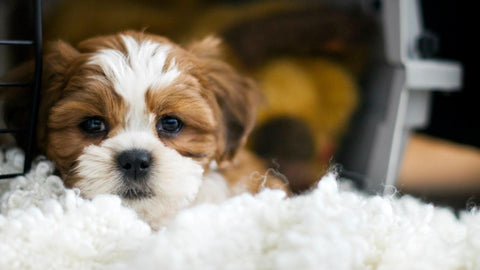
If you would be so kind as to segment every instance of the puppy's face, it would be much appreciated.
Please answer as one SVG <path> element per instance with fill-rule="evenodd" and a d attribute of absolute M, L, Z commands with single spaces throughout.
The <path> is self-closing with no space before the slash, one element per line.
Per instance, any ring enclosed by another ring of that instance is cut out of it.
<path fill-rule="evenodd" d="M 193 44 L 185 49 L 161 37 L 135 32 L 128 32 L 117 35 L 95 38 L 82 42 L 76 49 L 64 43 L 57 43 L 46 57 L 40 118 L 47 125 L 39 127 L 39 145 L 56 164 L 67 186 L 79 188 L 83 196 L 90 197 L 103 193 L 117 194 L 151 224 L 163 216 L 185 206 L 195 198 L 201 184 L 202 175 L 213 160 L 219 163 L 229 160 L 242 145 L 253 126 L 257 93 L 251 81 L 235 72 L 226 64 L 216 59 L 218 41 L 212 38 Z"/>

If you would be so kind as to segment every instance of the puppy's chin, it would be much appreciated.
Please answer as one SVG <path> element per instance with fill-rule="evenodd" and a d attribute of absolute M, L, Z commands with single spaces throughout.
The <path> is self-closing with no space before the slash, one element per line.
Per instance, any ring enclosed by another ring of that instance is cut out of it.
<path fill-rule="evenodd" d="M 203 167 L 190 158 L 182 156 L 176 151 L 167 147 L 153 135 L 146 132 L 124 132 L 104 141 L 99 145 L 93 145 L 86 147 L 78 159 L 78 163 L 69 178 L 75 188 L 79 188 L 83 197 L 91 198 L 99 194 L 115 194 L 120 196 L 124 204 L 134 209 L 140 217 L 149 223 L 152 228 L 157 228 L 166 221 L 168 216 L 189 205 L 194 201 L 202 183 Z M 120 152 L 132 149 L 141 149 L 151 153 L 152 159 L 151 168 L 147 176 L 139 180 L 128 180 L 119 168 L 116 158 Z"/>

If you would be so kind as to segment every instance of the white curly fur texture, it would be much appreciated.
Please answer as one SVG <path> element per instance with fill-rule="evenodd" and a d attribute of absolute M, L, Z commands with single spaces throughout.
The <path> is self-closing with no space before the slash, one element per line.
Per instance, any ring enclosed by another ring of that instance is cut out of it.
<path fill-rule="evenodd" d="M 399 199 L 392 197 L 366 196 L 357 192 L 340 190 L 333 174 L 327 175 L 311 193 L 287 199 L 281 191 L 267 190 L 255 196 L 243 194 L 218 204 L 203 204 L 180 211 L 170 223 L 158 232 L 154 232 L 129 209 L 121 205 L 120 199 L 112 195 L 100 195 L 91 200 L 82 199 L 76 191 L 65 189 L 60 179 L 52 175 L 53 164 L 46 160 L 37 161 L 29 174 L 9 181 L 1 180 L 0 251 L 0 269 L 223 269 L 401 269 L 480 269 L 480 214 L 476 211 L 464 212 L 458 219 L 449 210 L 428 205 L 409 197 Z M 0 174 L 21 168 L 23 156 L 17 149 L 0 154 Z"/>

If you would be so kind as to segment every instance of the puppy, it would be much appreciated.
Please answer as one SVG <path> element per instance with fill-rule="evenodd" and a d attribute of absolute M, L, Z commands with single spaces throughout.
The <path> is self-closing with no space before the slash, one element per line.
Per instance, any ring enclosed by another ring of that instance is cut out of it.
<path fill-rule="evenodd" d="M 254 177 L 255 172 L 262 174 L 267 171 L 258 159 L 243 149 L 247 137 L 253 128 L 260 97 L 254 82 L 238 73 L 231 67 L 220 60 L 220 40 L 210 37 L 184 48 L 163 37 L 140 32 L 129 31 L 113 35 L 97 37 L 83 41 L 75 48 L 63 42 L 56 42 L 45 55 L 37 142 L 38 149 L 54 162 L 67 187 L 78 188 L 82 196 L 89 198 L 106 193 L 120 195 L 124 204 L 132 208 L 156 230 L 174 213 L 198 201 L 220 200 L 242 192 L 258 192 L 263 186 L 287 190 L 285 184 L 274 176 Z M 28 89 L 17 90 L 7 89 L 2 96 L 5 100 L 5 121 L 9 127 L 26 126 L 25 108 L 29 107 L 27 100 Z M 32 66 L 28 64 L 11 73 L 9 80 L 28 80 L 32 73 Z M 24 145 L 24 138 L 16 137 L 19 145 Z"/>

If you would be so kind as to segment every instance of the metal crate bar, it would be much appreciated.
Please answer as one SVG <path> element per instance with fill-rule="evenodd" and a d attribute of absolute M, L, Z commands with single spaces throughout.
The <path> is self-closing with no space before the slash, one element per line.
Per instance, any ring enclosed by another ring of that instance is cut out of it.
<path fill-rule="evenodd" d="M 32 106 L 28 126 L 24 128 L 6 129 L 0 129 L 0 133 L 26 133 L 28 139 L 25 151 L 25 157 L 23 171 L 22 173 L 13 173 L 0 175 L 0 179 L 11 178 L 24 174 L 30 170 L 34 153 L 36 137 L 37 118 L 39 107 L 42 70 L 42 63 L 43 59 L 42 54 L 42 13 L 41 0 L 31 0 L 33 5 L 33 19 L 34 27 L 33 40 L 0 40 L 0 45 L 20 45 L 33 46 L 34 52 L 35 67 L 34 74 L 34 82 L 0 82 L 0 87 L 32 87 Z"/>
<path fill-rule="evenodd" d="M 23 175 L 23 173 L 13 173 L 15 174 L 10 174 L 0 175 L 0 180 L 4 178 L 11 178 Z"/>
<path fill-rule="evenodd" d="M 17 128 L 19 129 L 0 129 L 0 134 L 3 133 L 21 133 L 28 132 L 28 129 L 24 128 L 23 129 Z"/>
<path fill-rule="evenodd" d="M 30 40 L 0 40 L 0 45 L 34 45 L 34 41 Z"/>
<path fill-rule="evenodd" d="M 27 149 L 26 149 L 24 165 L 24 173 L 28 172 L 31 167 L 32 157 L 34 153 L 36 137 L 36 127 L 37 127 L 40 96 L 43 63 L 42 32 L 42 9 L 41 0 L 33 0 L 34 4 L 34 41 L 35 65 L 34 84 L 33 88 L 32 105 L 30 119 L 28 129 L 29 129 Z"/>
<path fill-rule="evenodd" d="M 35 84 L 32 82 L 0 82 L 0 87 L 25 87 L 32 86 Z"/>

